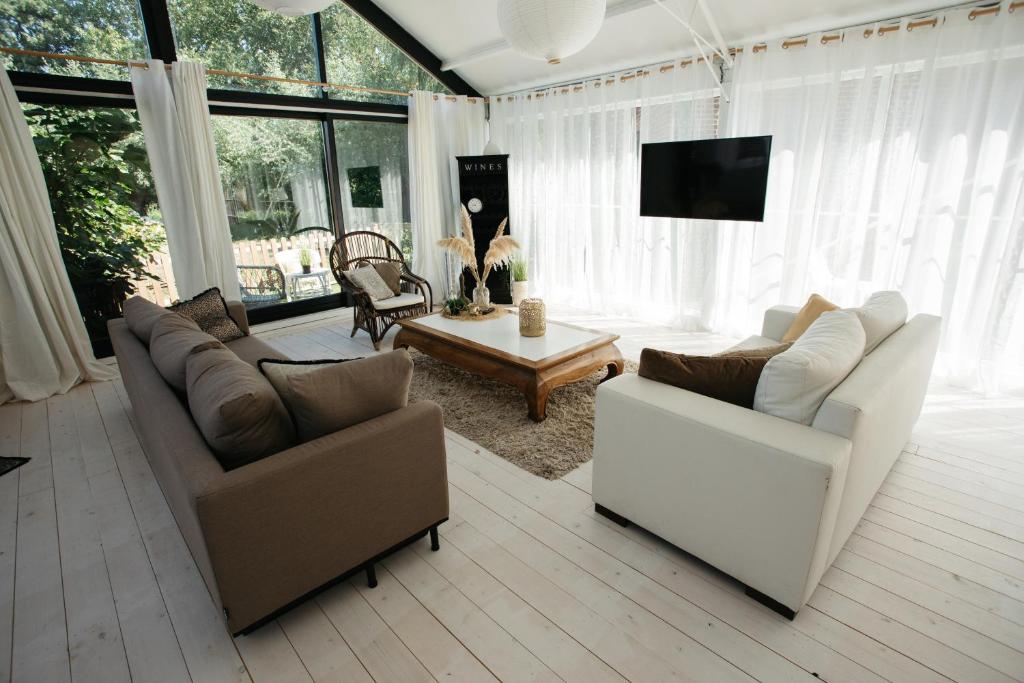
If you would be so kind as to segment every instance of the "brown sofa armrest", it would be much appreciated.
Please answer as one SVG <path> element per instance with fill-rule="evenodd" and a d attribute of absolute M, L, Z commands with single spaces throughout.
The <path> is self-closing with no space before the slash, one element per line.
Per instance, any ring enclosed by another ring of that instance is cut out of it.
<path fill-rule="evenodd" d="M 448 502 L 444 431 L 441 408 L 432 402 L 419 402 L 231 471 L 197 498 L 197 509 L 231 632 L 237 632 L 329 581 L 448 517 Z"/>
<path fill-rule="evenodd" d="M 229 315 L 246 335 L 250 335 L 250 329 L 247 317 L 247 312 L 244 304 L 238 301 L 226 301 L 226 303 Z"/>

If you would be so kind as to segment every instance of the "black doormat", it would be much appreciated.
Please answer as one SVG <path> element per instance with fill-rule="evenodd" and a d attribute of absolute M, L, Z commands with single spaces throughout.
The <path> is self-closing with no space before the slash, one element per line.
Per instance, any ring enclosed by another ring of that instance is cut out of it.
<path fill-rule="evenodd" d="M 13 457 L 0 457 L 0 477 L 16 469 L 29 461 L 29 458 Z"/>

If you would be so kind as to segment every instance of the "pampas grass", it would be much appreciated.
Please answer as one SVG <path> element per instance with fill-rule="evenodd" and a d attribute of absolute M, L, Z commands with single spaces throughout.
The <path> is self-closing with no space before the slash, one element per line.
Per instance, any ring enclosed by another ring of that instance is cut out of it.
<path fill-rule="evenodd" d="M 471 216 L 463 203 L 460 207 L 460 222 L 463 235 L 450 237 L 438 241 L 438 245 L 459 259 L 464 268 L 468 268 L 478 286 L 487 280 L 492 270 L 507 266 L 520 245 L 510 236 L 504 234 L 508 221 L 507 217 L 501 221 L 484 257 L 484 269 L 482 277 L 478 270 L 475 253 L 475 246 Z"/>
<path fill-rule="evenodd" d="M 466 240 L 462 237 L 451 237 L 440 240 L 438 243 L 442 248 L 447 250 L 460 260 L 464 266 L 469 267 L 475 270 L 475 254 L 473 246 Z"/>

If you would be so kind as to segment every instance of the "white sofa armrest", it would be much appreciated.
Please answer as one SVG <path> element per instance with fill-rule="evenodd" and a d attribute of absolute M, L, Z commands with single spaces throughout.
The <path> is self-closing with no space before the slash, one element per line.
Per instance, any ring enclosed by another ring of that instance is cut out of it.
<path fill-rule="evenodd" d="M 681 547 L 795 611 L 803 605 L 825 570 L 831 537 L 849 463 L 850 441 L 842 437 L 632 375 L 624 375 L 601 385 L 597 392 L 593 476 L 593 501 Z"/>
<path fill-rule="evenodd" d="M 800 308 L 795 306 L 778 305 L 767 309 L 764 314 L 761 336 L 780 341 L 791 325 L 796 316 Z"/>

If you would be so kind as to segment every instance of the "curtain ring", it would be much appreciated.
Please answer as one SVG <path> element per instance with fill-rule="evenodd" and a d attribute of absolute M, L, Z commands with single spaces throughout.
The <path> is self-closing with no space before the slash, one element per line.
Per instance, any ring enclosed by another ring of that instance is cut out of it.
<path fill-rule="evenodd" d="M 870 29 L 865 29 L 863 33 L 863 37 L 866 39 L 871 37 L 873 34 L 873 30 L 869 28 Z"/>

